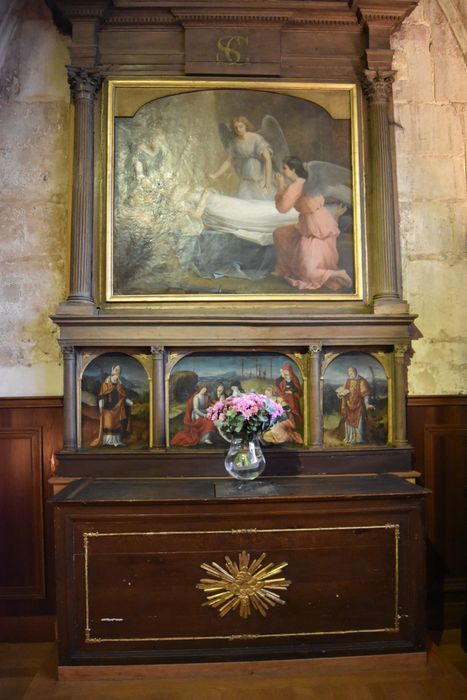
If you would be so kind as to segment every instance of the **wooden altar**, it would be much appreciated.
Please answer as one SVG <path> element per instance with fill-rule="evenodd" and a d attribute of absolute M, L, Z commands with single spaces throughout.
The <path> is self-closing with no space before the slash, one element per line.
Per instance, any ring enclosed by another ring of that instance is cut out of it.
<path fill-rule="evenodd" d="M 294 658 L 423 651 L 425 647 L 425 581 L 423 507 L 425 490 L 392 475 L 348 477 L 314 477 L 310 479 L 261 480 L 248 484 L 225 480 L 204 481 L 81 479 L 54 498 L 57 551 L 58 615 L 60 666 L 106 664 Z M 215 582 L 214 593 L 224 592 L 231 608 L 209 606 L 214 601 L 202 582 L 208 578 Z M 242 609 L 241 600 L 252 602 Z"/>

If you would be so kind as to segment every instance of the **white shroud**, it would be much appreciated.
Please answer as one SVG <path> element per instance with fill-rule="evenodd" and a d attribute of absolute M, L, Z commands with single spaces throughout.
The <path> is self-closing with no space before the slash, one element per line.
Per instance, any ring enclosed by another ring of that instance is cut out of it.
<path fill-rule="evenodd" d="M 202 213 L 202 219 L 205 229 L 232 234 L 238 237 L 262 246 L 273 245 L 273 231 L 282 226 L 298 222 L 298 211 L 292 210 L 285 214 L 278 213 L 274 201 L 250 200 L 245 200 L 216 193 L 211 193 L 205 201 L 205 207 Z"/>

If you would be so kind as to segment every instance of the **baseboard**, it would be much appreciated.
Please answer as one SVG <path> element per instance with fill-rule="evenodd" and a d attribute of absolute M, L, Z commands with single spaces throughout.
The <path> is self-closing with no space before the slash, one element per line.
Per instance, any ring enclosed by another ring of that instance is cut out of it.
<path fill-rule="evenodd" d="M 337 671 L 342 672 L 400 669 L 423 669 L 427 663 L 427 652 L 414 652 L 412 653 L 388 654 L 332 658 L 318 658 L 290 660 L 201 663 L 181 664 L 128 665 L 72 666 L 58 666 L 58 680 L 119 680 L 187 678 L 202 678 L 234 676 L 277 675 L 287 673 L 295 675 L 309 673 L 327 675 Z"/>

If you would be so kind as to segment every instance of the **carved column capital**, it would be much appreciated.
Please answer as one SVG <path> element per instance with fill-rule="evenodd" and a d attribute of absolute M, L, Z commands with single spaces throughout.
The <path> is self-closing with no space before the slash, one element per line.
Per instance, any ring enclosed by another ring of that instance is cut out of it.
<path fill-rule="evenodd" d="M 61 349 L 63 356 L 65 360 L 70 360 L 74 359 L 75 355 L 75 347 L 73 346 L 62 346 Z"/>
<path fill-rule="evenodd" d="M 165 347 L 163 346 L 151 346 L 151 354 L 154 360 L 159 360 L 164 359 L 165 355 Z"/>
<path fill-rule="evenodd" d="M 413 351 L 411 345 L 408 343 L 400 343 L 394 345 L 394 357 L 397 363 L 399 363 L 405 367 L 408 368 L 410 364 Z"/>
<path fill-rule="evenodd" d="M 394 345 L 394 351 L 395 357 L 399 358 L 400 359 L 405 358 L 405 356 L 410 346 L 406 343 L 400 343 Z"/>
<path fill-rule="evenodd" d="M 79 99 L 85 99 L 94 100 L 100 88 L 102 81 L 102 75 L 96 72 L 91 72 L 78 66 L 66 65 L 68 81 L 70 87 L 72 98 L 75 101 Z"/>
<path fill-rule="evenodd" d="M 314 343 L 316 344 L 311 344 L 308 348 L 308 353 L 309 351 L 310 355 L 314 355 L 318 354 L 322 352 L 322 344 L 320 343 Z"/>
<path fill-rule="evenodd" d="M 362 79 L 362 85 L 363 91 L 369 103 L 374 103 L 387 104 L 392 93 L 392 85 L 394 81 L 396 73 L 395 71 L 383 70 L 365 70 Z"/>

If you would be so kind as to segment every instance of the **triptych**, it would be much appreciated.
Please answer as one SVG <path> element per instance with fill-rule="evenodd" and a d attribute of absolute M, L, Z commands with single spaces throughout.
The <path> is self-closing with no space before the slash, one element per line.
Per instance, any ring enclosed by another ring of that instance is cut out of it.
<path fill-rule="evenodd" d="M 134 350 L 116 351 L 89 350 L 80 354 L 78 366 L 78 412 L 80 427 L 78 431 L 80 447 L 92 449 L 112 448 L 144 450 L 154 446 L 153 427 L 157 411 L 163 413 L 163 444 L 155 444 L 172 451 L 225 449 L 228 439 L 207 416 L 208 407 L 228 396 L 251 392 L 263 394 L 279 402 L 284 408 L 284 418 L 261 436 L 262 446 L 289 449 L 310 449 L 310 433 L 316 434 L 314 423 L 319 427 L 321 446 L 330 448 L 389 445 L 392 437 L 392 393 L 393 353 L 382 350 L 369 352 L 333 349 L 322 353 L 319 378 L 310 372 L 309 354 L 274 351 L 217 352 L 193 351 L 165 353 L 163 381 L 155 380 L 151 353 L 140 353 Z M 319 412 L 312 408 L 311 396 L 319 398 Z"/>

